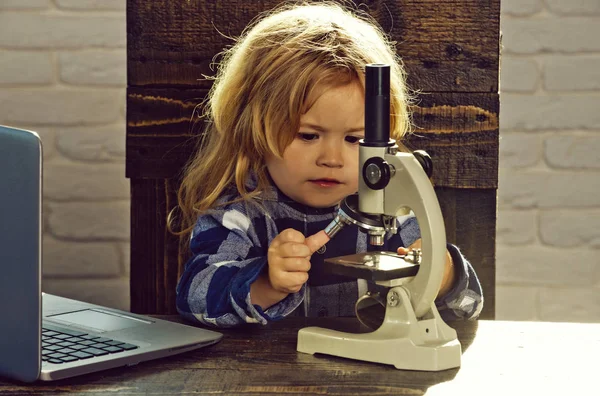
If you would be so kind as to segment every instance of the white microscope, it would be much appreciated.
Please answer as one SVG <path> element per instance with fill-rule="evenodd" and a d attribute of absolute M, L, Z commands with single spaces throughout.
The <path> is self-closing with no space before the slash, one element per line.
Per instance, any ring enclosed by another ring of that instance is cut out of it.
<path fill-rule="evenodd" d="M 456 332 L 442 320 L 434 302 L 442 282 L 446 257 L 446 235 L 441 210 L 433 187 L 424 168 L 431 167 L 430 158 L 423 152 L 408 153 L 399 151 L 395 141 L 389 138 L 390 104 L 390 67 L 382 64 L 368 64 L 365 71 L 365 138 L 359 142 L 359 193 L 343 200 L 336 217 L 325 230 L 331 238 L 347 224 L 355 224 L 367 232 L 371 245 L 382 246 L 387 232 L 397 232 L 396 217 L 413 210 L 421 230 L 422 248 L 400 257 L 396 252 L 374 251 L 329 259 L 326 264 L 331 272 L 373 281 L 387 290 L 383 323 L 371 333 L 348 333 L 317 327 L 302 328 L 298 334 L 297 351 L 311 354 L 320 353 L 360 360 L 394 365 L 397 369 L 436 371 L 459 367 L 461 360 L 461 348 Z M 357 300 L 356 309 L 368 299 L 373 300 L 369 294 Z"/>

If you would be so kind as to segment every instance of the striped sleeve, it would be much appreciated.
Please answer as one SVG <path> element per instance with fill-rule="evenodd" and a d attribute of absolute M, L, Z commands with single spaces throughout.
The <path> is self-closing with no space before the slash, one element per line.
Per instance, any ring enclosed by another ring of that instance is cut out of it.
<path fill-rule="evenodd" d="M 483 308 L 483 297 L 481 285 L 477 276 L 472 266 L 462 254 L 458 247 L 448 243 L 448 250 L 452 258 L 457 277 L 457 281 L 454 287 L 444 296 L 440 296 L 436 301 L 436 306 L 441 316 L 445 321 L 458 320 L 474 320 L 478 318 Z"/>
<path fill-rule="evenodd" d="M 199 218 L 193 231 L 190 246 L 193 255 L 187 263 L 177 286 L 177 310 L 186 319 L 218 327 L 230 327 L 246 323 L 258 323 L 265 324 L 269 321 L 281 319 L 290 313 L 302 302 L 304 291 L 290 295 L 264 312 L 258 305 L 252 305 L 250 297 L 250 286 L 267 266 L 267 249 L 270 241 L 265 216 L 253 213 L 243 204 L 233 204 L 222 209 L 214 211 Z"/>
<path fill-rule="evenodd" d="M 447 244 L 447 248 L 452 258 L 456 273 L 457 280 L 453 288 L 444 296 L 439 296 L 435 302 L 441 316 L 445 321 L 460 320 L 472 320 L 477 319 L 483 308 L 483 295 L 481 285 L 474 269 L 471 264 L 463 255 L 455 245 Z M 399 227 L 395 242 L 404 247 L 409 246 L 420 238 L 420 230 L 415 216 L 403 219 Z"/>

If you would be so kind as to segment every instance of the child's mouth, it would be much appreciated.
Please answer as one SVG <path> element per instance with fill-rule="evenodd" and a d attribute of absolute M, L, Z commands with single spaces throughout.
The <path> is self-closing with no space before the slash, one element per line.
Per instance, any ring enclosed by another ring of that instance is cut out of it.
<path fill-rule="evenodd" d="M 334 179 L 317 179 L 315 180 L 311 180 L 311 184 L 312 183 L 320 187 L 333 187 L 338 185 L 342 183 Z"/>

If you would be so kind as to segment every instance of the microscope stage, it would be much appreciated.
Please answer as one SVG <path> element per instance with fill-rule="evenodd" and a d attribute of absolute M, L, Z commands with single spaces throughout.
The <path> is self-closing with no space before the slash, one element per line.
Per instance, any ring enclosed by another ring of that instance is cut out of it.
<path fill-rule="evenodd" d="M 374 281 L 384 281 L 415 276 L 419 270 L 419 265 L 405 261 L 403 256 L 390 252 L 378 251 L 342 256 L 325 259 L 324 266 L 324 271 L 335 274 Z"/>

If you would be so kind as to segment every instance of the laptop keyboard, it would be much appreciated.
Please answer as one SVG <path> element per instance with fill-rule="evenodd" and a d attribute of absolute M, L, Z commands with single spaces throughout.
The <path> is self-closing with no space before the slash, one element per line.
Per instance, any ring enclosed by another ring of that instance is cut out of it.
<path fill-rule="evenodd" d="M 88 334 L 83 332 L 47 324 L 43 324 L 42 329 L 42 361 L 58 364 L 80 360 L 137 349 L 138 346 L 131 344 L 118 341 L 103 337 Z"/>

